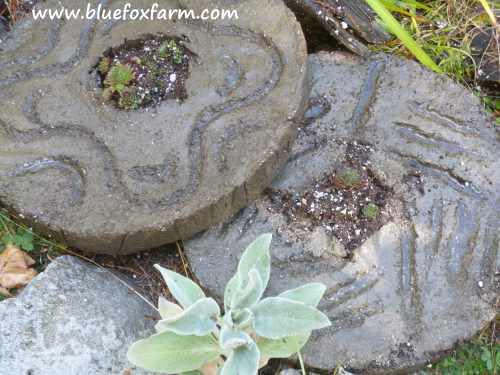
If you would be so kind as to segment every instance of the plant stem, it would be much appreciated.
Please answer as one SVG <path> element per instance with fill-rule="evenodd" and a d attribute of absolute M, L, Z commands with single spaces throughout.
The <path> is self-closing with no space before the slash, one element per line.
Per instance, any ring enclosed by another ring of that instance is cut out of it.
<path fill-rule="evenodd" d="M 300 351 L 301 350 L 297 351 L 297 356 L 298 354 L 299 361 L 301 368 L 302 375 L 307 375 L 305 368 L 304 362 Z"/>

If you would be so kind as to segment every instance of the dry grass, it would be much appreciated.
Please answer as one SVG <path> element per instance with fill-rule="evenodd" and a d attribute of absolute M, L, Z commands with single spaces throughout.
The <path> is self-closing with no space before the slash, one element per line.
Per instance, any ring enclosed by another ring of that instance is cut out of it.
<path fill-rule="evenodd" d="M 17 22 L 18 18 L 18 14 L 20 9 L 20 1 L 22 0 L 0 0 L 0 17 L 3 17 L 8 20 L 11 25 L 13 25 Z"/>

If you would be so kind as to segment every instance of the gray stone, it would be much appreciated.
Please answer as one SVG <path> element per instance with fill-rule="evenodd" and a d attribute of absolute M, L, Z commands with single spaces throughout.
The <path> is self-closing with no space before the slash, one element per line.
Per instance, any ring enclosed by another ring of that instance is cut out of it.
<path fill-rule="evenodd" d="M 135 368 L 125 359 L 128 348 L 134 341 L 148 336 L 153 332 L 151 320 L 146 316 L 155 316 L 155 310 L 117 280 L 109 271 L 103 270 L 72 257 L 65 256 L 56 259 L 46 270 L 32 281 L 17 297 L 0 303 L 0 373 L 7 375 L 121 375 L 125 369 L 132 369 L 134 375 L 147 374 Z"/>
<path fill-rule="evenodd" d="M 349 55 L 321 53 L 310 58 L 312 92 L 314 96 L 289 161 L 273 184 L 274 188 L 300 193 L 327 174 L 331 174 L 343 159 L 348 142 L 367 143 L 373 151 L 369 155 L 371 171 L 394 192 L 387 208 L 391 220 L 355 250 L 352 259 L 345 259 L 342 254 L 310 248 L 324 246 L 325 240 L 316 230 L 310 232 L 293 229 L 280 211 L 271 210 L 270 198 L 265 196 L 227 222 L 204 233 L 185 243 L 186 252 L 193 271 L 202 285 L 214 295 L 221 296 L 224 286 L 235 270 L 242 250 L 261 233 L 273 232 L 273 266 L 269 294 L 274 294 L 307 282 L 323 282 L 329 287 L 320 307 L 333 321 L 332 327 L 314 334 L 304 353 L 305 363 L 314 368 L 328 370 L 341 365 L 356 372 L 384 374 L 415 369 L 437 358 L 456 343 L 469 339 L 495 316 L 494 300 L 498 297 L 500 183 L 500 146 L 498 133 L 476 97 L 447 78 L 433 73 L 414 62 L 383 56 L 366 63 Z"/>
<path fill-rule="evenodd" d="M 300 27 L 293 14 L 280 0 L 179 0 L 161 1 L 161 8 L 172 9 L 184 7 L 200 14 L 203 9 L 229 9 L 238 11 L 239 20 L 219 20 L 209 24 L 201 21 L 98 21 L 94 20 L 44 21 L 27 18 L 13 29 L 0 48 L 0 201 L 22 216 L 37 229 L 80 249 L 117 254 L 130 253 L 186 238 L 223 220 L 253 201 L 272 180 L 287 156 L 308 94 L 306 45 Z M 198 56 L 190 65 L 190 78 L 186 81 L 188 97 L 184 102 L 165 101 L 153 109 L 121 111 L 103 101 L 95 69 L 98 60 L 109 47 L 121 45 L 125 40 L 160 31 L 165 34 L 185 37 L 187 47 Z M 48 0 L 38 4 L 37 8 L 80 9 L 83 3 L 77 0 Z M 149 9 L 156 0 L 133 1 L 133 8 Z M 115 2 L 110 5 L 111 10 L 123 7 L 122 3 Z M 163 176 L 147 175 L 160 170 Z M 90 1 L 95 8 L 100 1 Z"/>

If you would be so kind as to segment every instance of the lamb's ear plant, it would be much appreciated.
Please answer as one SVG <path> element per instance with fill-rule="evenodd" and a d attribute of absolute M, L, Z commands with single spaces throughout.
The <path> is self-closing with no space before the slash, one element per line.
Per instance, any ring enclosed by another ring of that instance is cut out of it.
<path fill-rule="evenodd" d="M 155 266 L 161 273 L 171 293 L 179 304 L 172 303 L 163 298 L 159 299 L 158 308 L 161 318 L 156 327 L 157 334 L 133 344 L 128 352 L 128 359 L 137 366 L 151 371 L 172 374 L 185 374 L 256 375 L 259 369 L 271 358 L 287 358 L 299 352 L 308 340 L 312 331 L 330 326 L 330 321 L 317 307 L 326 289 L 323 284 L 311 283 L 283 293 L 275 297 L 262 298 L 269 281 L 271 266 L 270 246 L 272 235 L 266 234 L 257 238 L 244 252 L 239 263 L 236 273 L 228 283 L 224 295 L 224 314 L 214 299 L 207 298 L 199 286 L 189 279 L 159 266 Z"/>

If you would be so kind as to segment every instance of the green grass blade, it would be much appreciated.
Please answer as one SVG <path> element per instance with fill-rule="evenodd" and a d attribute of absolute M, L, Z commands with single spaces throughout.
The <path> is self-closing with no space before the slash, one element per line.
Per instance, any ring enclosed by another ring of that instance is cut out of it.
<path fill-rule="evenodd" d="M 441 69 L 436 64 L 422 48 L 417 43 L 412 37 L 398 22 L 379 0 L 366 0 L 366 1 L 393 34 L 400 39 L 403 44 L 407 47 L 422 64 L 437 72 L 441 73 Z"/>
<path fill-rule="evenodd" d="M 497 23 L 495 15 L 493 12 L 493 11 L 490 6 L 486 0 L 477 0 L 480 2 L 491 21 L 493 26 L 496 27 L 497 25 Z"/>
<path fill-rule="evenodd" d="M 432 8 L 418 1 L 412 0 L 406 0 L 402 1 L 394 0 L 381 0 L 381 1 L 385 6 L 390 5 L 402 8 L 411 9 L 419 9 L 427 11 L 432 11 Z"/>

